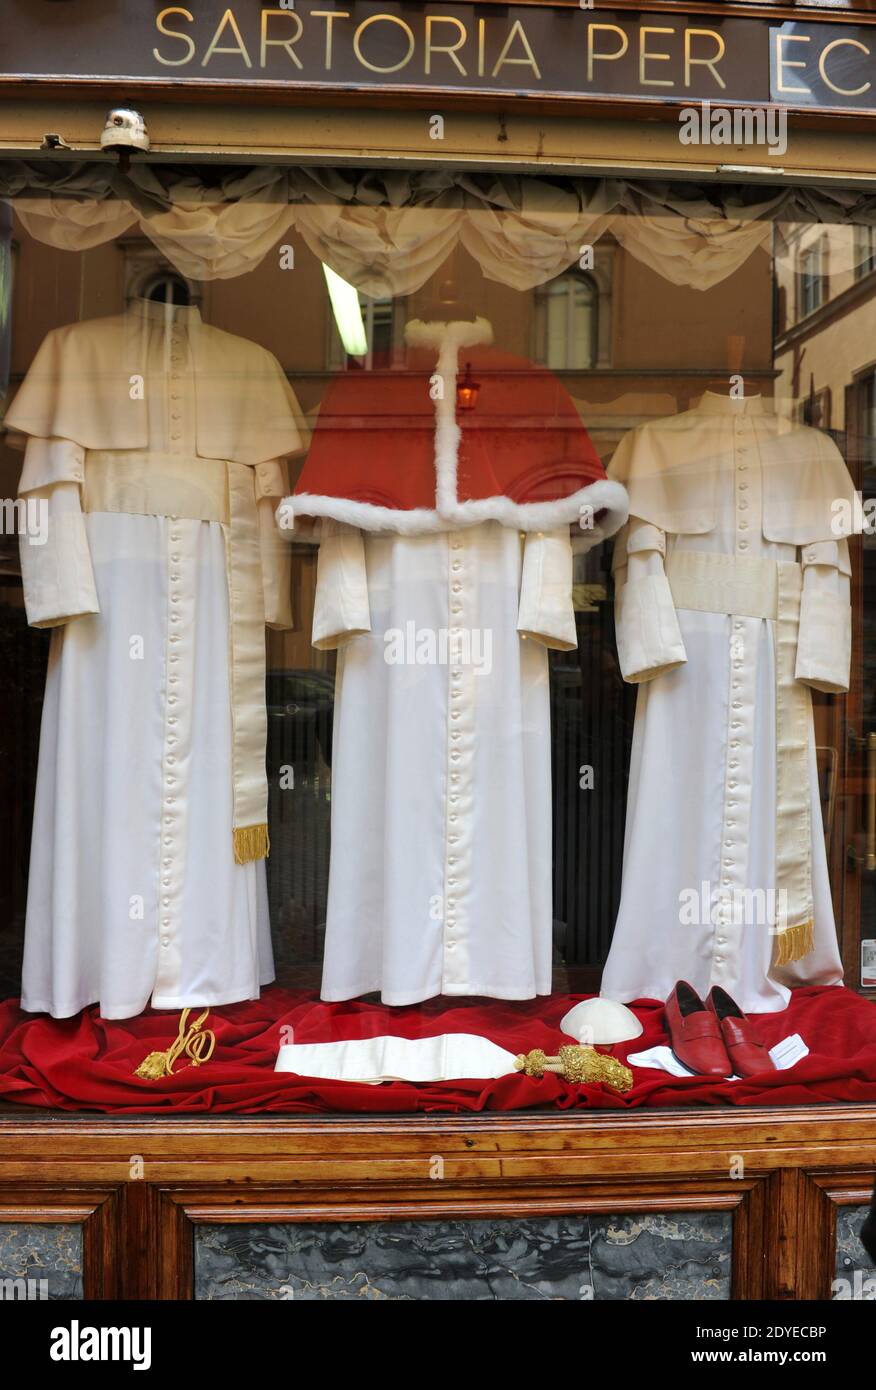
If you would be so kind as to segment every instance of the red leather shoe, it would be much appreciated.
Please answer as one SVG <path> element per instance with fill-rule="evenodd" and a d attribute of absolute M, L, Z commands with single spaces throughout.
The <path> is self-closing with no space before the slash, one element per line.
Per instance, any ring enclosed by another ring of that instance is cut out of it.
<path fill-rule="evenodd" d="M 732 1064 L 723 1040 L 719 1021 L 715 1012 L 708 1010 L 693 987 L 685 981 L 678 981 L 665 1004 L 666 1019 L 671 1048 L 677 1059 L 689 1070 L 698 1074 L 725 1078 L 732 1075 Z"/>
<path fill-rule="evenodd" d="M 766 1071 L 774 1071 L 776 1068 L 765 1046 L 754 1037 L 750 1022 L 729 994 L 721 987 L 713 986 L 707 998 L 707 1007 L 716 1017 L 726 1049 L 731 1061 L 735 1076 L 748 1077 Z"/>

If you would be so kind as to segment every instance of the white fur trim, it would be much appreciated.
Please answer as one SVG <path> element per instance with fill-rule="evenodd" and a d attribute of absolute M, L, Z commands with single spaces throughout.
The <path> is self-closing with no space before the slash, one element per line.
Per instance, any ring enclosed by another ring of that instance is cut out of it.
<path fill-rule="evenodd" d="M 576 533 L 573 547 L 579 552 L 589 549 L 616 533 L 627 520 L 629 505 L 626 489 L 619 483 L 606 479 L 594 483 L 563 499 L 519 504 L 502 495 L 459 502 L 434 509 L 421 508 L 406 510 L 382 507 L 341 498 L 301 493 L 283 500 L 278 509 L 288 519 L 291 515 L 329 518 L 369 532 L 387 532 L 400 535 L 431 534 L 473 526 L 493 520 L 507 527 L 528 532 L 553 529 L 578 522 L 582 506 L 588 506 L 595 512 L 603 511 L 607 514 L 593 527 Z"/>
<path fill-rule="evenodd" d="M 463 347 L 492 343 L 493 327 L 482 317 L 473 321 L 431 322 L 413 320 L 406 326 L 405 335 L 409 345 L 419 347 L 438 347 L 438 356 L 434 376 L 439 377 L 442 393 L 435 401 L 435 440 L 436 494 L 437 508 L 442 514 L 456 506 L 457 490 L 458 456 L 461 432 L 456 420 L 456 401 L 459 349 Z"/>
<path fill-rule="evenodd" d="M 455 345 L 456 349 L 482 344 L 487 345 L 493 342 L 493 329 L 489 321 L 478 316 L 474 321 L 426 322 L 416 319 L 410 320 L 405 327 L 405 339 L 410 346 L 419 348 L 430 347 L 436 348 L 440 351 L 445 344 Z"/>

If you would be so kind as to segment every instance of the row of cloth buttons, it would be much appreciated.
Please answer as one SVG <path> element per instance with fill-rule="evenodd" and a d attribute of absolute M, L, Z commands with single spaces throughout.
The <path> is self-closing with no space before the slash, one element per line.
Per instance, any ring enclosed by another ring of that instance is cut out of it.
<path fill-rule="evenodd" d="M 166 728 L 165 739 L 164 806 L 161 853 L 161 924 L 160 943 L 163 950 L 168 951 L 172 943 L 171 890 L 173 883 L 175 833 L 179 815 L 176 797 L 179 735 L 179 650 L 182 639 L 180 614 L 181 550 L 182 538 L 178 521 L 172 521 L 170 535 L 170 596 Z M 170 335 L 169 403 L 170 409 L 169 430 L 171 451 L 179 449 L 182 436 L 181 378 L 185 360 L 185 347 L 182 327 L 174 321 Z"/>
<path fill-rule="evenodd" d="M 170 393 L 171 411 L 171 440 L 179 442 L 181 438 L 181 412 L 179 383 L 184 357 L 184 347 L 181 329 L 176 325 L 172 331 L 171 344 L 171 389 Z"/>
<path fill-rule="evenodd" d="M 171 547 L 170 644 L 169 662 L 170 672 L 168 679 L 169 691 L 167 699 L 169 710 L 167 721 L 168 731 L 166 739 L 168 751 L 166 761 L 168 769 L 165 779 L 165 788 L 162 845 L 162 889 L 167 890 L 171 885 L 173 831 L 176 815 L 176 797 L 173 790 L 177 781 L 174 769 L 177 763 L 175 749 L 178 743 L 176 731 L 178 724 L 176 688 L 179 682 L 177 671 L 179 661 L 178 646 L 181 640 L 179 629 L 179 613 L 180 591 L 174 586 L 180 582 L 179 566 L 181 535 L 175 524 L 170 534 Z M 162 929 L 161 946 L 166 949 L 170 943 L 168 932 L 172 923 L 169 915 L 162 915 Z M 163 914 L 167 914 L 170 907 L 170 899 L 165 890 L 162 896 Z"/>
<path fill-rule="evenodd" d="M 750 450 L 747 441 L 750 437 L 750 425 L 744 420 L 737 419 L 734 423 L 737 442 L 736 452 L 738 459 L 737 465 L 739 474 L 746 474 L 748 467 L 748 457 Z M 749 506 L 746 496 L 741 496 L 738 500 L 737 506 L 739 512 L 745 512 Z M 748 491 L 748 482 L 743 476 L 738 479 L 738 491 L 743 494 Z M 748 540 L 743 536 L 737 538 L 737 545 L 739 550 L 744 551 L 748 549 Z M 748 520 L 741 517 L 738 521 L 738 531 L 743 533 L 748 530 Z M 745 439 L 745 443 L 738 442 Z"/>
<path fill-rule="evenodd" d="M 445 899 L 445 943 L 447 951 L 454 951 L 456 944 L 454 940 L 457 878 L 455 872 L 457 859 L 451 848 L 459 842 L 457 834 L 460 773 L 458 767 L 461 756 L 458 749 L 460 734 L 457 726 L 461 711 L 462 685 L 462 669 L 451 662 L 450 760 L 451 766 L 448 822 L 452 827 L 447 836 L 448 849 L 446 857 L 445 876 L 446 889 L 450 890 Z M 451 629 L 451 657 L 458 656 L 458 643 L 460 635 L 459 621 L 463 612 L 462 599 L 462 541 L 458 534 L 452 533 L 450 540 L 451 562 Z"/>
<path fill-rule="evenodd" d="M 730 737 L 728 743 L 723 833 L 722 890 L 718 904 L 716 945 L 723 948 L 727 945 L 726 930 L 730 926 L 732 873 L 737 864 L 732 852 L 736 849 L 736 793 L 738 785 L 742 699 L 743 647 L 745 624 L 739 617 L 732 619 L 730 639 L 731 695 Z M 749 520 L 745 513 L 749 511 L 748 482 L 751 430 L 750 423 L 742 417 L 734 420 L 734 475 L 736 518 L 736 549 L 744 554 L 749 548 Z M 726 962 L 724 952 L 714 955 L 718 975 Z"/>

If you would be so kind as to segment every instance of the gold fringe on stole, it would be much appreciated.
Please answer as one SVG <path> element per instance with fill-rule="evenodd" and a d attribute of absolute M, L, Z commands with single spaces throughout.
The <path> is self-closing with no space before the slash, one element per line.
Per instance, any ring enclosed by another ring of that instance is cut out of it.
<path fill-rule="evenodd" d="M 773 963 L 777 966 L 788 965 L 804 957 L 814 949 L 814 921 L 810 919 L 779 932 L 777 936 Z"/>
<path fill-rule="evenodd" d="M 237 863 L 242 864 L 267 858 L 270 848 L 270 843 L 267 823 L 249 826 L 234 828 L 233 833 L 234 856 Z"/>
<path fill-rule="evenodd" d="M 210 1030 L 202 1029 L 210 1011 L 206 1007 L 188 1029 L 187 1022 L 191 1010 L 185 1007 L 181 1014 L 177 1038 L 168 1050 L 150 1052 L 133 1074 L 144 1079 L 158 1079 L 173 1075 L 174 1064 L 184 1052 L 195 1067 L 209 1061 L 215 1048 L 215 1034 Z"/>

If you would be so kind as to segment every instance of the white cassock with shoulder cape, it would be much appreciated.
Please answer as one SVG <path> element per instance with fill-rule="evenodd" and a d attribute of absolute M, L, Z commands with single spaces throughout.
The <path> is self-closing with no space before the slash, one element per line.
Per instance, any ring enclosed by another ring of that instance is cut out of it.
<path fill-rule="evenodd" d="M 621 901 L 601 993 L 624 1003 L 642 996 L 665 999 L 679 978 L 687 979 L 704 996 L 712 985 L 724 986 L 746 1013 L 785 1008 L 794 985 L 841 983 L 842 972 L 828 877 L 819 791 L 810 689 L 840 693 L 848 688 L 850 664 L 849 552 L 854 487 L 839 451 L 827 435 L 778 417 L 758 396 L 740 399 L 708 393 L 694 410 L 634 430 L 622 440 L 609 470 L 630 492 L 630 519 L 615 545 L 617 640 L 623 677 L 640 685 L 632 750 Z"/>
<path fill-rule="evenodd" d="M 332 779 L 332 841 L 322 998 L 337 1001 L 377 990 L 388 1005 L 408 1005 L 440 994 L 519 999 L 550 993 L 552 954 L 551 772 L 548 650 L 576 647 L 570 524 L 586 546 L 614 533 L 626 518 L 626 493 L 608 480 L 567 391 L 550 372 L 489 348 L 490 326 L 480 321 L 408 326 L 408 370 L 371 381 L 368 373 L 351 373 L 332 384 L 323 402 L 310 453 L 287 510 L 295 520 L 321 526 L 313 641 L 319 648 L 338 648 Z M 464 366 L 477 379 L 478 401 L 468 413 L 456 415 L 457 375 Z M 585 507 L 594 523 L 583 534 L 577 520 Z"/>
<path fill-rule="evenodd" d="M 6 426 L 28 437 L 19 494 L 48 508 L 47 544 L 20 543 L 25 602 L 30 623 L 53 629 L 44 705 L 30 868 L 21 1006 L 64 1018 L 95 1002 L 107 1018 L 134 1016 L 150 1003 L 157 1008 L 219 1005 L 253 997 L 273 976 L 264 863 L 268 847 L 264 625 L 290 626 L 288 551 L 278 535 L 272 513 L 288 485 L 285 459 L 305 445 L 295 398 L 276 360 L 261 347 L 203 324 L 197 310 L 136 300 L 126 314 L 72 325 L 48 335 L 6 417 Z"/>

